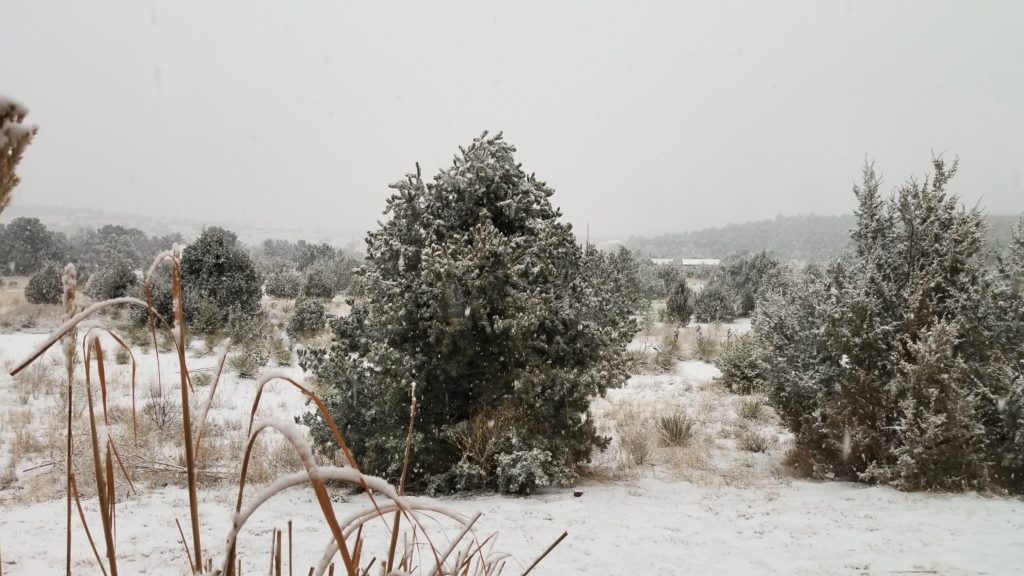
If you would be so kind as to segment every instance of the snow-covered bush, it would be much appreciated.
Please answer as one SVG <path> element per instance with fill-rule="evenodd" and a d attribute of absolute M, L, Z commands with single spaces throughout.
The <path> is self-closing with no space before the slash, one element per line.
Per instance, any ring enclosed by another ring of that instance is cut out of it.
<path fill-rule="evenodd" d="M 27 301 L 33 304 L 57 304 L 61 302 L 63 290 L 60 271 L 54 264 L 49 264 L 33 275 L 32 275 L 25 289 L 24 294 Z"/>
<path fill-rule="evenodd" d="M 207 228 L 193 243 L 185 247 L 182 253 L 181 275 L 183 311 L 187 328 L 201 334 L 217 332 L 226 329 L 233 318 L 241 322 L 262 316 L 260 301 L 262 294 L 262 282 L 249 256 L 238 243 L 235 233 L 219 228 Z M 173 305 L 171 275 L 169 270 L 165 267 L 156 270 L 150 281 L 150 295 L 153 306 L 164 320 L 173 320 Z M 149 321 L 146 312 L 133 309 L 132 318 L 140 325 Z M 144 297 L 143 287 L 139 286 L 134 292 L 140 298 Z"/>
<path fill-rule="evenodd" d="M 281 298 L 292 299 L 298 296 L 302 287 L 303 280 L 302 275 L 294 271 L 282 271 L 272 273 L 268 275 L 264 289 L 267 295 L 277 298 Z"/>
<path fill-rule="evenodd" d="M 757 297 L 762 288 L 783 268 L 776 258 L 767 252 L 761 252 L 756 254 L 737 254 L 726 258 L 719 267 L 714 270 L 705 286 L 693 299 L 694 314 L 699 322 L 727 322 L 738 316 L 749 316 L 754 310 Z"/>
<path fill-rule="evenodd" d="M 306 273 L 302 288 L 302 294 L 307 298 L 331 300 L 335 295 L 337 282 L 334 271 L 328 266 L 323 264 L 318 264 L 309 268 Z"/>
<path fill-rule="evenodd" d="M 965 210 L 945 188 L 956 170 L 937 158 L 933 175 L 921 182 L 911 181 L 898 188 L 892 199 L 882 199 L 874 169 L 866 167 L 863 184 L 855 190 L 859 205 L 853 237 L 855 252 L 848 261 L 836 262 L 823 271 L 813 268 L 801 274 L 782 273 L 761 296 L 753 324 L 764 355 L 770 399 L 784 420 L 794 428 L 797 445 L 811 457 L 817 476 L 842 476 L 891 484 L 904 489 L 985 489 L 995 486 L 1017 489 L 1024 485 L 1022 462 L 1005 457 L 1015 451 L 1008 399 L 1014 398 L 1013 376 L 1020 353 L 1020 325 L 999 275 L 986 268 L 985 221 L 977 209 Z"/>
<path fill-rule="evenodd" d="M 69 260 L 67 241 L 63 234 L 52 232 L 37 218 L 21 217 L 14 219 L 0 230 L 0 269 L 9 269 L 18 274 L 31 274 L 37 272 L 48 262 L 65 262 Z"/>
<path fill-rule="evenodd" d="M 653 360 L 654 366 L 659 370 L 663 372 L 670 373 L 674 371 L 680 359 L 682 353 L 679 338 L 679 331 L 675 330 L 673 333 L 665 335 L 661 340 L 656 349 Z"/>
<path fill-rule="evenodd" d="M 498 455 L 497 460 L 497 487 L 500 492 L 511 494 L 528 495 L 538 487 L 552 483 L 545 473 L 551 468 L 551 453 L 537 448 L 526 450 L 520 450 Z"/>
<path fill-rule="evenodd" d="M 400 472 L 413 382 L 419 411 L 416 417 L 410 487 L 423 489 L 436 478 L 451 478 L 465 455 L 447 439 L 453 429 L 482 412 L 502 405 L 523 418 L 507 442 L 498 442 L 486 463 L 471 462 L 485 471 L 487 488 L 522 492 L 540 484 L 565 480 L 597 449 L 608 445 L 589 416 L 590 399 L 627 380 L 625 349 L 636 329 L 632 304 L 618 289 L 629 281 L 617 276 L 616 256 L 578 246 L 572 230 L 549 200 L 554 191 L 521 168 L 514 158 L 515 149 L 498 136 L 478 138 L 428 184 L 417 171 L 393 186 L 395 192 L 387 201 L 387 220 L 367 237 L 368 257 L 361 273 L 365 301 L 355 301 L 350 315 L 333 321 L 333 344 L 306 352 L 300 363 L 325 384 L 327 402 L 365 471 L 397 479 Z M 319 417 L 307 420 L 321 445 L 328 445 L 328 432 Z"/>
<path fill-rule="evenodd" d="M 232 314 L 253 315 L 259 313 L 262 282 L 248 254 L 237 242 L 237 236 L 233 233 L 217 227 L 205 229 L 200 236 L 183 250 L 181 267 L 182 283 L 186 290 L 184 297 L 187 308 L 189 301 L 205 301 L 210 305 L 202 317 L 192 319 L 192 328 L 201 332 L 213 331 L 225 327 Z"/>
<path fill-rule="evenodd" d="M 89 278 L 86 293 L 96 301 L 121 297 L 129 295 L 134 287 L 138 285 L 138 278 L 134 271 L 125 260 L 117 260 L 108 266 L 92 274 Z"/>
<path fill-rule="evenodd" d="M 692 291 L 688 286 L 685 277 L 680 276 L 672 287 L 666 302 L 666 306 L 665 313 L 668 318 L 682 326 L 686 326 L 689 322 L 694 313 L 693 300 L 694 297 Z"/>
<path fill-rule="evenodd" d="M 781 266 L 777 258 L 768 252 L 763 251 L 755 254 L 738 254 L 726 258 L 712 278 L 711 283 L 720 282 L 726 286 L 728 291 L 735 295 L 736 301 L 736 315 L 741 316 L 748 316 L 754 311 L 757 295 L 765 284 L 777 273 Z"/>
<path fill-rule="evenodd" d="M 287 333 L 293 337 L 305 337 L 317 334 L 324 329 L 326 322 L 326 313 L 323 303 L 316 298 L 301 297 L 296 301 L 295 308 L 287 326 Z"/>
<path fill-rule="evenodd" d="M 722 374 L 721 379 L 730 390 L 738 394 L 751 394 L 763 391 L 766 387 L 767 372 L 768 368 L 759 354 L 760 349 L 754 333 L 750 332 L 744 334 L 730 335 L 722 345 L 715 362 Z"/>
<path fill-rule="evenodd" d="M 693 314 L 696 320 L 703 323 L 714 322 L 730 322 L 737 316 L 737 297 L 723 282 L 710 282 L 693 297 Z"/>

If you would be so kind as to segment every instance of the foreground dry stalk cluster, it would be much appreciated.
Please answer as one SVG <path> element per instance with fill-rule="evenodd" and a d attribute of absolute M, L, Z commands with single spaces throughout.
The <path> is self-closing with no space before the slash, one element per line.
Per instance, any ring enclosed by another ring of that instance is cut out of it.
<path fill-rule="evenodd" d="M 35 126 L 23 124 L 28 113 L 28 109 L 16 102 L 0 95 L 0 214 L 8 206 L 13 188 L 18 184 L 19 179 L 15 173 L 15 168 L 19 162 L 24 151 L 31 141 L 37 130 Z"/>
<path fill-rule="evenodd" d="M 241 464 L 233 524 L 228 533 L 222 558 L 215 562 L 201 543 L 197 463 L 211 406 L 227 355 L 222 353 L 206 399 L 197 405 L 198 416 L 191 413 L 193 389 L 187 364 L 180 272 L 181 252 L 176 247 L 157 256 L 145 277 L 145 301 L 135 298 L 119 298 L 96 303 L 78 312 L 76 272 L 69 264 L 64 275 L 65 322 L 10 373 L 15 377 L 60 341 L 64 352 L 68 399 L 66 483 L 67 509 L 66 573 L 71 574 L 72 524 L 75 509 L 101 574 L 118 575 L 117 541 L 115 537 L 118 474 L 132 493 L 136 490 L 112 432 L 108 399 L 109 380 L 104 366 L 104 353 L 99 336 L 106 333 L 129 354 L 131 362 L 132 432 L 138 443 L 138 423 L 135 396 L 136 359 L 128 343 L 113 331 L 91 326 L 81 340 L 81 356 L 77 348 L 79 324 L 100 312 L 124 305 L 141 306 L 148 310 L 150 334 L 157 349 L 157 314 L 152 306 L 151 279 L 158 266 L 170 265 L 175 314 L 170 329 L 179 366 L 184 470 L 189 498 L 188 530 L 175 518 L 185 557 L 193 574 L 231 576 L 242 572 L 236 542 L 249 517 L 270 499 L 290 487 L 310 485 L 332 538 L 309 575 L 334 574 L 337 557 L 343 574 L 351 576 L 373 574 L 481 575 L 500 574 L 509 556 L 494 551 L 495 535 L 480 540 L 472 530 L 480 514 L 469 519 L 434 503 L 404 498 L 405 468 L 397 489 L 382 479 L 361 474 L 353 456 L 325 405 L 313 391 L 284 373 L 268 373 L 259 380 L 248 423 L 248 435 Z M 314 459 L 312 450 L 301 428 L 291 421 L 255 418 L 265 386 L 272 381 L 284 381 L 310 400 L 328 424 L 347 466 L 320 466 Z M 72 453 L 74 411 L 71 407 L 75 381 L 75 367 L 80 357 L 84 364 L 88 440 L 91 462 L 87 480 L 95 485 L 100 519 L 97 538 L 95 521 L 84 512 Z M 261 434 L 269 429 L 280 433 L 301 460 L 302 471 L 280 476 L 247 499 L 244 494 L 253 453 Z M 337 517 L 327 489 L 329 480 L 361 489 L 368 493 L 371 506 L 342 518 Z M 289 521 L 287 551 L 283 549 L 282 532 L 275 530 L 269 549 L 269 573 L 281 576 L 286 555 L 289 575 L 293 575 L 292 533 Z M 454 538 L 442 534 L 446 548 L 437 547 L 422 523 L 423 518 L 449 518 L 462 528 Z M 387 551 L 380 559 L 365 552 L 363 531 L 371 525 L 386 527 L 390 537 Z M 523 572 L 528 573 L 565 537 L 565 533 Z M 405 467 L 408 463 L 415 402 L 410 415 L 410 439 L 405 450 Z M 158 361 L 157 386 L 162 391 Z"/>

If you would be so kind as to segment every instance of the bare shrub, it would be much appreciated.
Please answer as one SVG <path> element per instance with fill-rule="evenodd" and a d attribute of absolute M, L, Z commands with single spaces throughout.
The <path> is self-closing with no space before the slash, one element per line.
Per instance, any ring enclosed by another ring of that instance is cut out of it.
<path fill-rule="evenodd" d="M 814 472 L 814 463 L 810 452 L 796 445 L 787 452 L 783 461 L 784 466 L 793 473 L 793 475 L 799 478 L 810 478 Z"/>
<path fill-rule="evenodd" d="M 115 362 L 119 365 L 125 365 L 129 364 L 131 357 L 129 351 L 123 348 L 118 348 L 115 352 L 114 359 L 115 357 Z"/>
<path fill-rule="evenodd" d="M 650 415 L 636 404 L 628 402 L 623 402 L 616 407 L 613 416 L 618 443 L 624 465 L 628 467 L 642 466 L 651 462 L 654 452 L 653 432 L 646 426 L 651 420 Z"/>
<path fill-rule="evenodd" d="M 720 347 L 719 337 L 720 325 L 716 324 L 706 333 L 701 326 L 697 326 L 695 333 L 695 340 L 696 354 L 699 359 L 705 362 L 711 362 L 717 357 Z"/>
<path fill-rule="evenodd" d="M 508 431 L 523 420 L 518 414 L 508 407 L 499 408 L 479 413 L 471 418 L 462 425 L 454 427 L 449 433 L 449 439 L 456 448 L 464 460 L 485 470 L 493 468 L 493 457 L 498 441 L 504 437 Z"/>
<path fill-rule="evenodd" d="M 742 428 L 736 438 L 738 447 L 742 450 L 750 452 L 759 453 L 767 452 L 773 443 L 773 439 L 763 432 L 748 428 Z"/>
<path fill-rule="evenodd" d="M 27 404 L 29 398 L 47 397 L 52 395 L 60 385 L 58 368 L 54 363 L 43 361 L 20 373 L 14 380 L 16 393 L 20 404 Z"/>
<path fill-rule="evenodd" d="M 657 368 L 664 372 L 672 372 L 681 356 L 681 350 L 679 340 L 679 331 L 675 330 L 670 334 L 663 337 L 654 357 L 654 363 Z"/>
<path fill-rule="evenodd" d="M 182 414 L 181 406 L 168 394 L 154 386 L 149 388 L 149 399 L 142 409 L 142 415 L 159 433 L 168 432 L 180 426 Z"/>

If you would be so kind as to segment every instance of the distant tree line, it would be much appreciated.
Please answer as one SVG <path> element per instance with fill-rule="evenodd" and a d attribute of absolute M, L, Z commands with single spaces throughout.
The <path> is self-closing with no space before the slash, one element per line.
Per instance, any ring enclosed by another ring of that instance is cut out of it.
<path fill-rule="evenodd" d="M 826 262 L 839 257 L 851 248 L 850 231 L 857 225 L 854 215 L 827 216 L 813 215 L 779 216 L 773 219 L 736 224 L 688 232 L 647 237 L 635 236 L 628 239 L 624 245 L 641 256 L 663 258 L 723 258 L 736 253 L 756 253 L 766 251 L 785 262 L 819 263 Z M 994 246 L 1008 246 L 1016 217 L 1005 215 L 986 215 L 985 220 L 985 239 Z"/>

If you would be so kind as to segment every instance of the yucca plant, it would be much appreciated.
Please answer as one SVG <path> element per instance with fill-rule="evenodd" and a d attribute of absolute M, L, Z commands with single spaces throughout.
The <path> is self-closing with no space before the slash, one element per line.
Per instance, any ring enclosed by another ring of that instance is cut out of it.
<path fill-rule="evenodd" d="M 763 399 L 758 397 L 744 398 L 740 400 L 737 406 L 737 414 L 742 418 L 746 420 L 757 420 L 762 416 L 765 407 L 765 403 Z"/>
<path fill-rule="evenodd" d="M 321 399 L 311 390 L 285 373 L 269 372 L 260 377 L 248 424 L 248 438 L 241 466 L 233 524 L 227 536 L 227 546 L 219 567 L 207 553 L 201 541 L 197 472 L 197 460 L 211 406 L 228 356 L 228 343 L 223 346 L 205 397 L 193 405 L 194 391 L 186 361 L 180 273 L 181 252 L 176 248 L 158 255 L 144 278 L 145 300 L 126 296 L 96 303 L 81 311 L 77 310 L 75 270 L 69 265 L 64 274 L 65 323 L 52 333 L 28 358 L 13 368 L 11 376 L 19 374 L 59 341 L 63 343 L 70 398 L 78 359 L 78 325 L 99 312 L 125 305 L 140 306 L 148 312 L 151 338 L 158 357 L 156 312 L 151 303 L 150 282 L 157 267 L 170 264 L 174 300 L 173 323 L 160 322 L 168 328 L 178 360 L 183 460 L 189 499 L 189 530 L 176 521 L 190 568 L 195 575 L 240 575 L 241 566 L 235 541 L 251 515 L 269 500 L 292 486 L 310 485 L 332 539 L 311 574 L 334 573 L 335 558 L 339 557 L 343 573 L 349 576 L 365 575 L 378 560 L 364 552 L 364 530 L 382 520 L 390 533 L 390 544 L 379 564 L 387 575 L 412 573 L 474 575 L 498 574 L 506 564 L 507 555 L 493 552 L 493 536 L 480 540 L 472 531 L 479 514 L 469 518 L 429 502 L 405 499 L 403 494 L 411 444 L 416 405 L 413 401 L 402 478 L 397 489 L 382 479 L 362 474 L 349 448 Z M 91 480 L 95 482 L 104 552 L 100 552 L 84 510 L 72 458 L 72 412 L 68 401 L 67 522 L 67 573 L 71 575 L 72 505 L 76 508 L 101 573 L 112 576 L 118 575 L 115 484 L 118 472 L 133 493 L 135 488 L 109 428 L 108 385 L 100 334 L 105 332 L 130 355 L 131 367 L 132 426 L 138 442 L 135 359 L 127 342 L 113 331 L 93 326 L 86 331 L 82 340 L 81 357 L 84 367 L 89 433 L 87 439 L 92 458 Z M 318 465 L 302 430 L 295 422 L 255 418 L 266 386 L 273 381 L 282 381 L 310 400 L 325 421 L 347 465 L 343 467 Z M 297 453 L 304 469 L 278 478 L 246 501 L 245 492 L 254 446 L 266 430 L 277 430 Z M 337 517 L 326 488 L 326 481 L 341 482 L 363 490 L 370 496 L 370 507 L 344 518 Z M 448 547 L 440 549 L 421 520 L 426 515 L 448 517 L 462 527 L 456 537 L 443 536 Z M 276 530 L 270 549 L 272 574 L 283 574 L 282 532 Z M 525 570 L 526 575 L 565 537 L 565 533 Z M 156 394 L 164 394 L 158 360 Z"/>
<path fill-rule="evenodd" d="M 663 446 L 672 447 L 681 447 L 689 445 L 694 439 L 698 433 L 699 425 L 697 421 L 689 416 L 685 411 L 681 410 L 667 415 L 663 415 L 659 417 L 657 423 L 659 438 Z"/>

